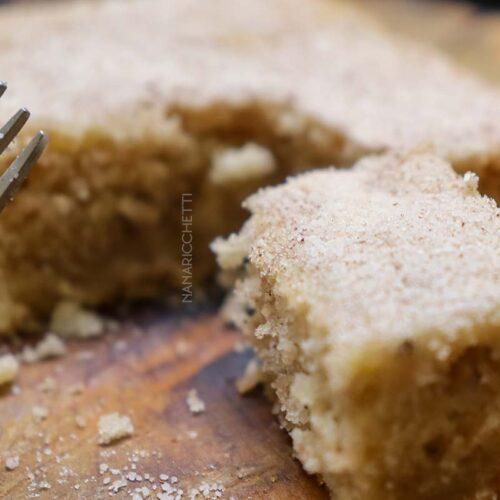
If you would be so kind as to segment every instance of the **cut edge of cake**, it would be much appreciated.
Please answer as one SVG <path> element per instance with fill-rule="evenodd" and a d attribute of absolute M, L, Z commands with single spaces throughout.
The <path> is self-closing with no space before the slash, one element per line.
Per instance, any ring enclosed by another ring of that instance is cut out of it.
<path fill-rule="evenodd" d="M 263 185 L 275 184 L 292 174 L 334 163 L 347 166 L 367 151 L 338 132 L 300 112 L 289 103 L 251 100 L 238 105 L 216 101 L 206 108 L 173 108 L 166 111 L 137 115 L 132 123 L 109 129 L 95 128 L 77 136 L 47 126 L 52 142 L 22 190 L 0 218 L 0 232 L 3 250 L 0 255 L 0 332 L 5 334 L 18 330 L 36 330 L 43 326 L 58 303 L 70 302 L 92 307 L 122 301 L 157 297 L 163 293 L 180 296 L 186 280 L 183 258 L 189 259 L 191 274 L 187 280 L 196 295 L 211 282 L 216 267 L 208 245 L 216 235 L 229 233 L 245 220 L 245 212 L 240 205 L 242 200 Z M 183 231 L 195 235 L 190 254 L 183 255 Z M 6 162 L 17 153 L 17 148 L 5 153 Z"/>

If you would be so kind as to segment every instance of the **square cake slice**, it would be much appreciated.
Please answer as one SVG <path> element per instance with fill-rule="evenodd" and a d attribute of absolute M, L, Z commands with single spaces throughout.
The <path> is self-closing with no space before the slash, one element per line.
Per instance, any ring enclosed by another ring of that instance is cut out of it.
<path fill-rule="evenodd" d="M 262 190 L 244 202 L 252 215 L 239 234 L 213 243 L 225 275 L 236 280 L 235 289 L 227 305 L 228 315 L 245 333 L 261 359 L 263 374 L 284 427 L 290 432 L 296 454 L 308 472 L 319 474 L 336 499 L 431 499 L 480 498 L 473 495 L 497 493 L 500 443 L 500 212 L 493 200 L 479 194 L 475 174 L 457 175 L 446 162 L 430 154 L 396 155 L 364 158 L 350 170 L 329 169 L 301 175 L 280 186 Z"/>

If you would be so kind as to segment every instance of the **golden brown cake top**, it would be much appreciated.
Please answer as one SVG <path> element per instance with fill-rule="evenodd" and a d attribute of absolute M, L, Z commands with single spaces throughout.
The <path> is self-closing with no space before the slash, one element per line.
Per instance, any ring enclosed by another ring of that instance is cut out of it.
<path fill-rule="evenodd" d="M 407 156 L 389 155 L 362 159 L 350 170 L 325 169 L 290 179 L 282 186 L 262 190 L 244 202 L 253 214 L 240 234 L 227 240 L 220 264 L 231 255 L 230 248 L 246 247 L 252 264 L 260 276 L 295 318 L 297 314 L 305 316 L 309 335 L 325 342 L 339 356 L 340 347 L 348 348 L 401 345 L 405 340 L 430 339 L 438 351 L 440 339 L 448 345 L 463 342 L 472 330 L 479 338 L 481 330 L 500 329 L 500 210 L 491 199 L 478 194 L 475 174 L 457 175 L 446 162 L 434 156 L 424 153 Z"/>
<path fill-rule="evenodd" d="M 42 124 L 52 121 L 65 123 L 67 132 L 79 132 L 82 126 L 105 126 L 109 117 L 114 117 L 114 124 L 131 117 L 138 111 L 161 115 L 173 104 L 184 103 L 193 106 L 219 101 L 235 103 L 257 99 L 291 102 L 300 110 L 336 129 L 356 143 L 371 149 L 433 144 L 439 152 L 454 160 L 467 159 L 471 156 L 498 154 L 500 147 L 500 98 L 498 93 L 457 69 L 439 55 L 405 41 L 386 37 L 355 9 L 327 0 L 109 0 L 66 2 L 60 4 L 5 7 L 0 12 L 0 77 L 10 83 L 9 93 L 2 102 L 1 112 L 6 114 L 19 105 L 27 105 Z"/>

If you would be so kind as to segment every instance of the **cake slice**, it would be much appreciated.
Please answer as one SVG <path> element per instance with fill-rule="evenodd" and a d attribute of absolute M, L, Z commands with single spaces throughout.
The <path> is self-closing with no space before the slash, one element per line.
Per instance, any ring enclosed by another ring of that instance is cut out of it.
<path fill-rule="evenodd" d="M 446 162 L 430 154 L 388 155 L 363 159 L 350 170 L 325 169 L 290 179 L 282 186 L 262 190 L 244 203 L 252 215 L 239 234 L 213 243 L 225 275 L 236 280 L 235 289 L 226 307 L 228 315 L 244 332 L 261 360 L 263 374 L 284 427 L 290 432 L 296 454 L 308 472 L 320 475 L 336 499 L 440 499 L 491 498 L 499 489 L 498 479 L 500 440 L 500 212 L 494 201 L 478 193 L 475 174 L 457 175 Z"/>
<path fill-rule="evenodd" d="M 213 237 L 236 230 L 245 217 L 239 203 L 260 186 L 276 183 L 293 173 L 330 164 L 348 166 L 365 154 L 423 144 L 450 160 L 457 171 L 472 170 L 479 174 L 483 192 L 496 192 L 500 185 L 500 93 L 457 68 L 435 52 L 384 34 L 357 9 L 331 0 L 107 0 L 7 6 L 0 10 L 0 77 L 11 84 L 0 108 L 5 117 L 22 105 L 32 110 L 32 127 L 45 129 L 52 138 L 48 150 L 14 203 L 0 216 L 0 333 L 40 328 L 60 301 L 92 306 L 119 300 L 153 297 L 168 289 L 184 300 L 196 285 L 204 286 L 213 276 L 214 264 L 208 246 Z M 193 243 L 183 250 L 184 223 Z"/>

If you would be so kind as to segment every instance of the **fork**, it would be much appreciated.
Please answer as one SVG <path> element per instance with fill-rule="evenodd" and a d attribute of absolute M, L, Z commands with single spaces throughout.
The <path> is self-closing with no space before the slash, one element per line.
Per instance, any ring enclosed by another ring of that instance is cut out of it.
<path fill-rule="evenodd" d="M 27 177 L 32 167 L 42 153 L 49 139 L 43 131 L 39 131 L 31 140 L 0 177 L 0 213 L 12 198 Z M 27 121 L 30 115 L 29 111 L 24 108 L 20 108 L 8 121 L 0 130 L 0 156 L 17 135 Z M 7 86 L 5 82 L 0 82 L 0 98 L 6 90 Z"/>

